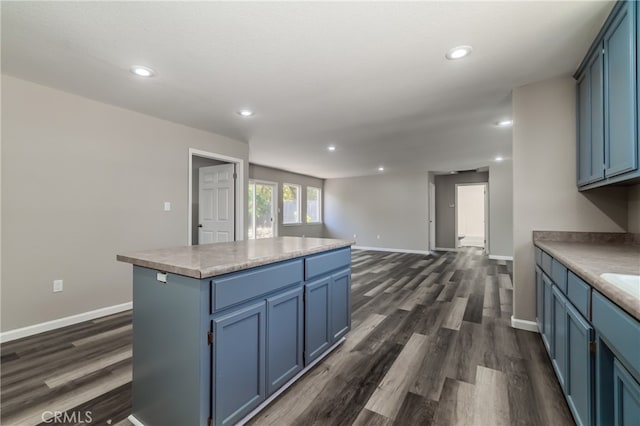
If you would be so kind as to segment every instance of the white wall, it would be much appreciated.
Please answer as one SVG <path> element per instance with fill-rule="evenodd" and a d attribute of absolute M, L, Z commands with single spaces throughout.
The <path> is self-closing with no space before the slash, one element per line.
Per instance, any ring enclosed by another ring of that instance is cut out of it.
<path fill-rule="evenodd" d="M 580 193 L 576 187 L 576 114 L 575 81 L 569 77 L 563 77 L 516 88 L 513 92 L 513 127 L 514 267 L 514 319 L 535 321 L 534 262 L 534 253 L 532 241 L 532 230 L 609 232 L 624 232 L 627 226 L 627 211 L 626 188 L 607 188 Z"/>
<path fill-rule="evenodd" d="M 1 323 L 4 331 L 131 301 L 131 265 L 116 262 L 116 254 L 143 249 L 186 245 L 188 240 L 188 151 L 190 147 L 245 160 L 244 179 L 248 180 L 248 144 L 91 100 L 3 75 L 2 86 L 2 279 Z M 53 279 L 64 279 L 64 292 L 52 294 Z M 172 212 L 163 212 L 163 201 L 172 202 Z"/>
<path fill-rule="evenodd" d="M 355 178 L 329 179 L 325 181 L 324 210 L 326 236 L 335 238 L 354 239 L 353 235 L 356 234 L 356 244 L 360 246 L 406 250 L 428 251 L 428 174 L 396 175 L 381 175 Z"/>
<path fill-rule="evenodd" d="M 505 159 L 504 161 L 491 164 L 489 171 L 489 251 L 490 256 L 513 257 L 513 169 L 511 159 Z"/>
<path fill-rule="evenodd" d="M 458 214 L 457 227 L 458 236 L 477 237 L 484 237 L 485 230 L 484 225 L 485 221 L 484 217 L 485 211 L 484 201 L 485 195 L 484 193 L 485 189 L 485 185 L 457 185 L 457 210 Z"/>

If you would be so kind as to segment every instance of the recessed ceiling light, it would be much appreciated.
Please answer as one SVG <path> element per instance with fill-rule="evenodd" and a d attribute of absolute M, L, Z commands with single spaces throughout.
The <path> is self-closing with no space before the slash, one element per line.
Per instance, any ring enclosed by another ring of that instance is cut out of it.
<path fill-rule="evenodd" d="M 511 120 L 502 120 L 495 123 L 497 127 L 511 127 L 513 123 L 513 121 Z"/>
<path fill-rule="evenodd" d="M 336 147 L 333 145 L 331 145 L 327 147 L 328 151 L 331 151 L 332 152 L 336 150 Z"/>
<path fill-rule="evenodd" d="M 380 166 L 379 168 L 378 166 L 378 171 L 380 171 L 380 172 L 384 171 L 384 167 Z"/>
<path fill-rule="evenodd" d="M 143 66 L 135 65 L 131 67 L 130 71 L 134 74 L 141 77 L 151 77 L 155 75 L 155 73 L 153 69 Z"/>
<path fill-rule="evenodd" d="M 238 110 L 238 114 L 243 117 L 250 117 L 254 115 L 254 112 L 250 110 L 246 109 L 243 109 L 239 111 Z"/>
<path fill-rule="evenodd" d="M 471 53 L 473 49 L 471 46 L 465 45 L 460 45 L 462 46 L 457 46 L 449 50 L 445 55 L 447 59 L 451 60 L 455 60 L 463 58 L 467 56 Z"/>
<path fill-rule="evenodd" d="M 496 156 L 495 159 L 496 162 L 500 162 L 503 161 L 503 157 L 501 156 Z"/>
<path fill-rule="evenodd" d="M 451 175 L 456 174 L 459 172 L 455 171 L 450 171 L 449 174 L 453 174 Z"/>

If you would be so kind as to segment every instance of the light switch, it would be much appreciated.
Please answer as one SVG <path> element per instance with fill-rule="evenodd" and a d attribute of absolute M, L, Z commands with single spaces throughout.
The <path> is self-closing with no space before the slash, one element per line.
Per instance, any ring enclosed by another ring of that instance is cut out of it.
<path fill-rule="evenodd" d="M 168 202 L 164 202 L 164 211 L 171 211 L 171 203 L 167 201 Z"/>

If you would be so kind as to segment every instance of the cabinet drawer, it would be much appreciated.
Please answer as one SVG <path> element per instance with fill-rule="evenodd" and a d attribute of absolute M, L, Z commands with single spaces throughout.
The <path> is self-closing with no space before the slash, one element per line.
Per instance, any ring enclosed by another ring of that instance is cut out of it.
<path fill-rule="evenodd" d="M 212 312 L 228 307 L 300 282 L 303 280 L 303 259 L 289 261 L 269 266 L 254 268 L 246 271 L 215 277 L 211 281 L 211 308 Z"/>
<path fill-rule="evenodd" d="M 598 292 L 593 290 L 592 299 L 592 322 L 601 337 L 605 340 L 616 355 L 624 359 L 627 366 L 631 369 L 633 374 L 640 376 L 640 350 L 638 350 L 640 342 L 640 322 L 631 317 Z"/>
<path fill-rule="evenodd" d="M 541 248 L 535 247 L 535 259 L 536 265 L 540 266 L 541 268 L 542 264 L 542 250 L 540 249 Z"/>
<path fill-rule="evenodd" d="M 567 294 L 568 298 L 583 316 L 588 319 L 590 318 L 590 299 L 591 287 L 569 270 L 567 282 Z"/>
<path fill-rule="evenodd" d="M 334 251 L 311 256 L 305 259 L 305 280 L 308 280 L 346 266 L 349 266 L 351 261 L 351 252 L 350 248 L 345 248 Z"/>
<path fill-rule="evenodd" d="M 551 277 L 554 282 L 563 293 L 567 294 L 567 268 L 558 261 L 556 259 L 552 259 L 551 268 Z"/>
<path fill-rule="evenodd" d="M 542 255 L 542 262 L 541 266 L 544 272 L 549 276 L 551 276 L 552 258 L 552 257 L 545 252 L 543 250 Z"/>

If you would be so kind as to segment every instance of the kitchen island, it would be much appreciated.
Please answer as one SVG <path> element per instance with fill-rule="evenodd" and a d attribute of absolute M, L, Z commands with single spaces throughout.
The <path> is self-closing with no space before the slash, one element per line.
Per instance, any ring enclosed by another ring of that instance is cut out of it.
<path fill-rule="evenodd" d="M 343 341 L 350 328 L 351 242 L 336 239 L 280 237 L 269 239 L 242 241 L 146 251 L 117 256 L 117 260 L 133 264 L 133 361 L 132 422 L 146 426 L 167 425 L 228 425 L 242 422 L 252 416 Z"/>

